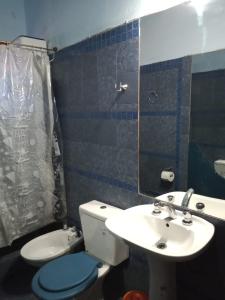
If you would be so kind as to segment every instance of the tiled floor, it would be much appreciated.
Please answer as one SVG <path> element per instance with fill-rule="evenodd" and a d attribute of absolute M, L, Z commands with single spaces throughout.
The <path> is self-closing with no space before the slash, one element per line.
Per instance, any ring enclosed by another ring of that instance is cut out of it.
<path fill-rule="evenodd" d="M 31 282 L 32 278 L 36 271 L 36 269 L 28 265 L 24 262 L 20 256 L 19 251 L 15 251 L 5 255 L 0 256 L 0 300 L 38 300 L 32 293 L 31 288 Z"/>

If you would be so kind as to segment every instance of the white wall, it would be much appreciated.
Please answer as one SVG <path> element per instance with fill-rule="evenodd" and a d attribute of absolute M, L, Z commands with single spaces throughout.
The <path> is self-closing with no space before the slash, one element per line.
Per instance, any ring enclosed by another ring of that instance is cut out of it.
<path fill-rule="evenodd" d="M 98 33 L 107 29 L 121 24 L 125 22 L 144 15 L 165 9 L 183 2 L 186 0 L 100 0 L 25 0 L 25 8 L 28 34 L 36 37 L 43 38 L 49 41 L 51 45 L 60 48 L 73 44 L 91 35 Z"/>
<path fill-rule="evenodd" d="M 210 0 L 204 11 L 199 6 L 197 10 L 190 4 L 183 4 L 165 11 L 144 17 L 141 20 L 141 54 L 140 61 L 141 65 L 172 59 L 188 55 L 207 52 L 225 48 L 225 0 Z"/>
<path fill-rule="evenodd" d="M 26 33 L 26 24 L 25 19 L 24 4 L 24 0 L 0 0 L 0 40 L 8 40 L 10 41 L 14 39 L 19 35 L 25 35 Z"/>
<path fill-rule="evenodd" d="M 200 8 L 197 12 L 191 4 L 183 4 L 154 14 L 153 13 L 186 1 L 179 0 L 70 0 L 0 0 L 0 40 L 13 40 L 16 36 L 27 34 L 49 40 L 52 45 L 61 48 L 77 42 L 91 35 L 95 34 L 108 28 L 116 26 L 122 23 L 144 15 L 148 16 L 141 18 L 141 64 L 146 64 L 179 57 L 187 55 L 207 52 L 225 48 L 225 0 L 209 0 L 201 19 L 200 15 Z M 198 3 L 203 2 L 208 0 L 197 0 Z"/>

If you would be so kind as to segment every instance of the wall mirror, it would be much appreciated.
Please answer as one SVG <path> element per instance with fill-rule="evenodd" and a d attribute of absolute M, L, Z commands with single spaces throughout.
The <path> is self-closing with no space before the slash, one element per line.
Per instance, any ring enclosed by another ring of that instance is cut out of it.
<path fill-rule="evenodd" d="M 152 26 L 156 26 L 154 17 L 150 16 L 144 17 L 141 21 L 141 35 L 140 50 L 141 54 L 140 73 L 139 129 L 139 192 L 145 194 L 156 197 L 165 194 L 173 194 L 176 200 L 174 204 L 181 205 L 184 193 L 190 186 L 195 192 L 190 201 L 189 208 L 218 218 L 225 219 L 225 50 L 218 50 L 212 47 L 218 47 L 212 41 L 204 42 L 204 30 L 211 26 L 206 22 L 205 27 L 200 23 L 196 11 L 188 5 L 183 5 L 160 13 L 162 25 L 162 35 L 164 34 L 166 21 L 172 20 L 173 35 L 172 42 L 167 40 L 169 47 L 165 47 L 165 39 L 161 44 L 159 35 L 151 41 L 149 37 L 153 34 Z M 189 28 L 189 35 L 180 36 L 180 27 L 185 25 L 176 16 L 180 14 L 190 22 L 196 21 L 196 28 Z M 200 29 L 199 38 L 203 40 L 195 50 L 190 48 Z M 164 47 L 158 55 L 156 48 L 160 46 Z M 205 207 L 199 209 L 197 203 L 203 203 Z M 147 53 L 147 49 L 153 49 L 153 55 Z M 179 50 L 173 47 L 173 43 L 178 43 Z M 173 193 L 178 190 L 183 193 Z"/>

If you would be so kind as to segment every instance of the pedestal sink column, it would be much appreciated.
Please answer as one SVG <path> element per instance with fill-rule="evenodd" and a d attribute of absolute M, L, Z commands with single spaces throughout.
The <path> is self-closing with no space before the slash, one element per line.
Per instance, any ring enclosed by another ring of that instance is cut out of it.
<path fill-rule="evenodd" d="M 173 262 L 168 262 L 163 260 L 156 256 L 152 255 L 147 255 L 148 260 L 150 280 L 149 285 L 149 300 L 176 300 L 176 264 Z"/>

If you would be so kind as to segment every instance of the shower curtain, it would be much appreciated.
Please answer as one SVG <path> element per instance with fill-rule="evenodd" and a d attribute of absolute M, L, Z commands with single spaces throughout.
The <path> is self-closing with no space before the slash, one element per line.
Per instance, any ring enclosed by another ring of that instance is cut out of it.
<path fill-rule="evenodd" d="M 50 70 L 49 59 L 46 52 L 22 48 L 14 45 L 5 46 L 1 44 L 0 49 L 0 247 L 8 245 L 17 238 L 25 234 L 52 222 L 56 217 L 65 213 L 65 198 L 63 192 L 63 174 L 61 162 L 59 158 L 61 154 L 59 149 L 57 133 L 57 125 L 54 121 L 54 104 L 51 93 Z"/>

